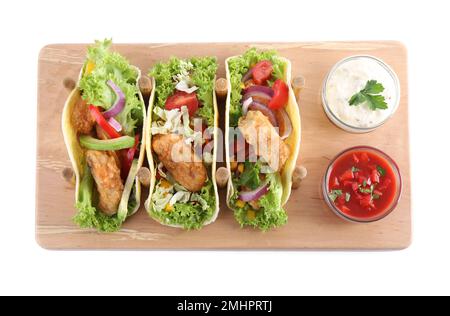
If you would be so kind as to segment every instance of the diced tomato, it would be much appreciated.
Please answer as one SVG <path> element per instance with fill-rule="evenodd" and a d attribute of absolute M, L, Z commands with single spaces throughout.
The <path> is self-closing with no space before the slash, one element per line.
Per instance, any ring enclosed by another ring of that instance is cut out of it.
<path fill-rule="evenodd" d="M 380 181 L 380 173 L 376 170 L 372 170 L 372 172 L 370 178 L 373 183 L 379 183 Z"/>
<path fill-rule="evenodd" d="M 343 181 L 350 180 L 354 179 L 354 175 L 351 169 L 346 170 L 340 177 L 339 180 L 343 182 Z"/>
<path fill-rule="evenodd" d="M 351 187 L 353 191 L 357 191 L 359 187 L 359 186 L 358 182 L 352 181 L 344 181 L 344 183 L 343 183 L 345 187 Z"/>
<path fill-rule="evenodd" d="M 364 195 L 359 201 L 361 206 L 366 208 L 375 206 L 373 204 L 372 196 L 370 195 Z"/>
<path fill-rule="evenodd" d="M 378 190 L 374 190 L 373 193 L 379 196 L 382 196 L 384 194 L 382 192 Z"/>
<path fill-rule="evenodd" d="M 360 158 L 363 163 L 368 163 L 370 159 L 369 158 L 368 154 L 366 152 L 362 152 Z"/>
<path fill-rule="evenodd" d="M 353 150 L 337 158 L 332 167 L 328 180 L 327 187 L 329 191 L 342 192 L 334 201 L 334 205 L 342 213 L 350 216 L 356 219 L 366 219 L 370 221 L 389 209 L 395 197 L 396 191 L 396 180 L 392 169 L 387 161 L 382 156 L 370 151 L 360 150 Z M 385 170 L 382 176 L 380 170 Z M 336 186 L 337 182 L 340 185 Z"/>
<path fill-rule="evenodd" d="M 361 200 L 363 197 L 364 196 L 360 194 L 357 192 L 357 188 L 354 193 L 354 198 L 355 196 L 356 200 Z"/>
<path fill-rule="evenodd" d="M 336 204 L 340 205 L 344 205 L 345 203 L 345 194 L 343 194 L 339 196 L 336 200 Z"/>
<path fill-rule="evenodd" d="M 189 93 L 187 93 L 183 91 L 176 91 L 172 96 L 168 97 L 165 104 L 165 108 L 168 110 L 179 109 L 181 109 L 182 106 L 186 106 L 188 109 L 189 115 L 192 116 L 195 114 L 199 106 L 199 102 L 197 98 L 197 96 L 195 92 Z"/>
<path fill-rule="evenodd" d="M 367 185 L 367 178 L 361 175 L 359 175 L 355 178 L 357 178 L 359 184 L 363 185 L 365 182 Z"/>
<path fill-rule="evenodd" d="M 350 208 L 346 207 L 348 206 L 343 205 L 339 207 L 341 211 L 345 213 L 349 213 L 351 212 Z"/>
<path fill-rule="evenodd" d="M 384 179 L 383 183 L 377 187 L 377 190 L 382 191 L 386 190 L 390 185 L 392 183 L 391 179 L 385 178 L 387 179 Z"/>
<path fill-rule="evenodd" d="M 333 187 L 338 187 L 340 185 L 337 177 L 333 177 L 332 182 L 329 184 Z"/>
<path fill-rule="evenodd" d="M 270 109 L 276 110 L 285 107 L 289 99 L 289 88 L 286 83 L 282 80 L 281 79 L 277 79 L 274 83 L 272 87 L 274 94 L 271 100 L 268 105 Z"/>
<path fill-rule="evenodd" d="M 158 171 L 156 174 L 156 180 L 158 180 L 162 179 L 162 177 Z"/>
<path fill-rule="evenodd" d="M 253 68 L 252 74 L 253 80 L 257 85 L 265 85 L 267 81 L 271 77 L 273 69 L 272 64 L 271 62 L 267 60 L 263 60 L 263 61 L 258 62 Z"/>
<path fill-rule="evenodd" d="M 371 171 L 373 170 L 377 170 L 377 166 L 374 164 L 369 164 L 368 167 Z"/>

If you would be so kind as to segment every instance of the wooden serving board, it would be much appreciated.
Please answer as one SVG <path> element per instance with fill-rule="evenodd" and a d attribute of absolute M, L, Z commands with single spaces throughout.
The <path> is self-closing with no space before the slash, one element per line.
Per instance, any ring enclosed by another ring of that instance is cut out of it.
<path fill-rule="evenodd" d="M 307 43 L 248 44 L 244 43 L 182 44 L 142 44 L 114 45 L 114 49 L 121 53 L 145 73 L 157 61 L 164 60 L 173 55 L 181 57 L 212 55 L 218 57 L 219 65 L 218 77 L 224 77 L 224 61 L 226 57 L 242 53 L 251 46 L 263 49 L 277 49 L 280 55 L 292 60 L 292 76 L 302 75 L 306 80 L 306 85 L 301 93 L 299 103 L 302 122 L 302 140 L 298 164 L 304 165 L 308 170 L 308 175 L 298 190 L 294 190 L 286 207 L 289 217 L 288 225 L 266 233 L 247 228 L 242 230 L 225 204 L 225 190 L 221 191 L 221 212 L 216 222 L 198 231 L 186 231 L 162 226 L 148 217 L 142 205 L 138 213 L 127 220 L 120 232 L 108 234 L 77 228 L 70 219 L 75 215 L 74 200 L 74 189 L 61 176 L 62 170 L 70 165 L 61 130 L 61 113 L 69 91 L 62 83 L 67 77 L 76 80 L 85 57 L 86 45 L 51 45 L 44 47 L 39 55 L 37 157 L 36 237 L 39 244 L 46 249 L 402 249 L 408 247 L 411 241 L 410 169 L 409 158 L 407 56 L 406 48 L 398 42 L 313 42 Z M 320 192 L 321 179 L 331 158 L 344 149 L 355 145 L 372 145 L 388 153 L 399 165 L 403 179 L 403 193 L 396 210 L 388 217 L 378 222 L 369 224 L 354 224 L 345 222 L 332 213 L 325 205 Z M 398 75 L 401 86 L 401 103 L 395 116 L 382 127 L 371 133 L 359 135 L 345 132 L 335 126 L 327 119 L 321 104 L 321 85 L 327 73 L 336 62 L 345 57 L 358 54 L 369 54 L 381 58 L 391 66 Z M 223 128 L 225 100 L 219 102 L 221 113 L 221 127 Z M 146 196 L 144 192 L 142 204 Z"/>

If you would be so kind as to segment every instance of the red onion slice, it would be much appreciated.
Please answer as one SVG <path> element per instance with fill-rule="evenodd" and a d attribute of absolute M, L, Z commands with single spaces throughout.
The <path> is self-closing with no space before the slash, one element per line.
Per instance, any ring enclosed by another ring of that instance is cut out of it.
<path fill-rule="evenodd" d="M 254 98 L 259 98 L 268 103 L 271 101 L 272 97 L 269 95 L 263 92 L 259 91 L 251 91 L 253 92 L 248 92 L 244 95 L 242 100 L 244 100 L 244 101 L 251 97 Z"/>
<path fill-rule="evenodd" d="M 249 98 L 243 101 L 243 112 L 245 115 L 248 111 L 249 106 L 253 103 L 253 101 L 252 97 L 249 97 Z"/>
<path fill-rule="evenodd" d="M 259 92 L 264 93 L 270 96 L 271 97 L 273 97 L 274 93 L 273 89 L 267 86 L 255 85 L 251 86 L 250 86 L 245 89 L 244 90 L 244 94 L 250 93 L 253 92 Z"/>
<path fill-rule="evenodd" d="M 248 70 L 246 74 L 242 77 L 241 82 L 245 83 L 247 81 L 252 78 L 253 70 L 253 68 L 252 68 Z"/>
<path fill-rule="evenodd" d="M 106 120 L 117 115 L 122 111 L 125 105 L 125 96 L 121 89 L 111 80 L 108 80 L 107 83 L 109 87 L 113 90 L 116 96 L 116 98 L 115 102 L 111 107 L 109 110 L 102 112 L 102 113 Z"/>
<path fill-rule="evenodd" d="M 265 105 L 261 103 L 254 101 L 249 105 L 246 112 L 244 108 L 243 111 L 244 115 L 246 115 L 248 111 L 248 110 L 259 111 L 266 116 L 274 127 L 278 127 L 277 119 L 273 111 Z"/>
<path fill-rule="evenodd" d="M 266 183 L 256 189 L 251 191 L 241 191 L 239 194 L 239 199 L 245 202 L 248 202 L 256 200 L 265 195 L 269 190 L 269 185 Z"/>
<path fill-rule="evenodd" d="M 122 127 L 120 123 L 116 120 L 115 121 L 114 117 L 112 117 L 108 119 L 108 123 L 118 132 L 121 132 L 122 131 Z"/>
<path fill-rule="evenodd" d="M 292 128 L 292 123 L 289 116 L 285 110 L 284 109 L 280 109 L 276 111 L 275 110 L 275 114 L 277 119 L 279 130 L 279 134 L 282 140 L 283 140 L 289 137 L 292 132 L 293 126 Z"/>

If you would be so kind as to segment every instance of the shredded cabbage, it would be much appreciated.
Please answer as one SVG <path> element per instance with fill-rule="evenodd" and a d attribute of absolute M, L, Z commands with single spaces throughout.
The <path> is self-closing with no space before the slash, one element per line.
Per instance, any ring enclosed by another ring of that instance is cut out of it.
<path fill-rule="evenodd" d="M 160 119 L 152 122 L 151 131 L 152 135 L 161 134 L 179 134 L 184 136 L 187 144 L 194 143 L 194 145 L 201 145 L 205 142 L 201 131 L 194 131 L 190 126 L 190 120 L 188 110 L 186 106 L 182 106 L 181 111 L 178 109 L 169 110 L 165 110 L 161 108 L 155 107 L 154 112 L 156 116 L 160 118 Z"/>
<path fill-rule="evenodd" d="M 205 185 L 199 193 L 192 193 L 179 184 L 175 183 L 168 188 L 161 187 L 161 181 L 158 182 L 151 199 L 151 214 L 165 223 L 172 225 L 179 225 L 186 229 L 200 229 L 206 221 L 210 220 L 215 212 L 216 204 L 212 182 L 209 179 Z M 167 211 L 166 206 L 168 205 L 174 206 Z"/>
<path fill-rule="evenodd" d="M 168 97 L 173 94 L 178 84 L 180 84 L 179 88 L 186 86 L 191 88 L 196 87 L 195 91 L 200 102 L 200 107 L 196 113 L 205 120 L 209 126 L 214 126 L 214 111 L 213 96 L 215 81 L 215 75 L 218 67 L 216 58 L 212 57 L 208 57 L 198 58 L 196 57 L 186 60 L 173 57 L 166 63 L 161 62 L 154 65 L 149 74 L 156 80 L 155 97 L 156 95 L 155 107 L 163 108 Z"/>

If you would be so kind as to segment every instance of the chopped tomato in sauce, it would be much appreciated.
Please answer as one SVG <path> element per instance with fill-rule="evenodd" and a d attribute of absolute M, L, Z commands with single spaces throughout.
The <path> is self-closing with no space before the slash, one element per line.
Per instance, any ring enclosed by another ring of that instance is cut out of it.
<path fill-rule="evenodd" d="M 396 191 L 396 178 L 392 169 L 388 162 L 382 157 L 373 152 L 359 151 L 354 152 L 350 152 L 340 157 L 334 162 L 327 185 L 330 198 L 341 212 L 353 218 L 368 219 L 382 214 L 388 210 L 395 197 Z"/>

